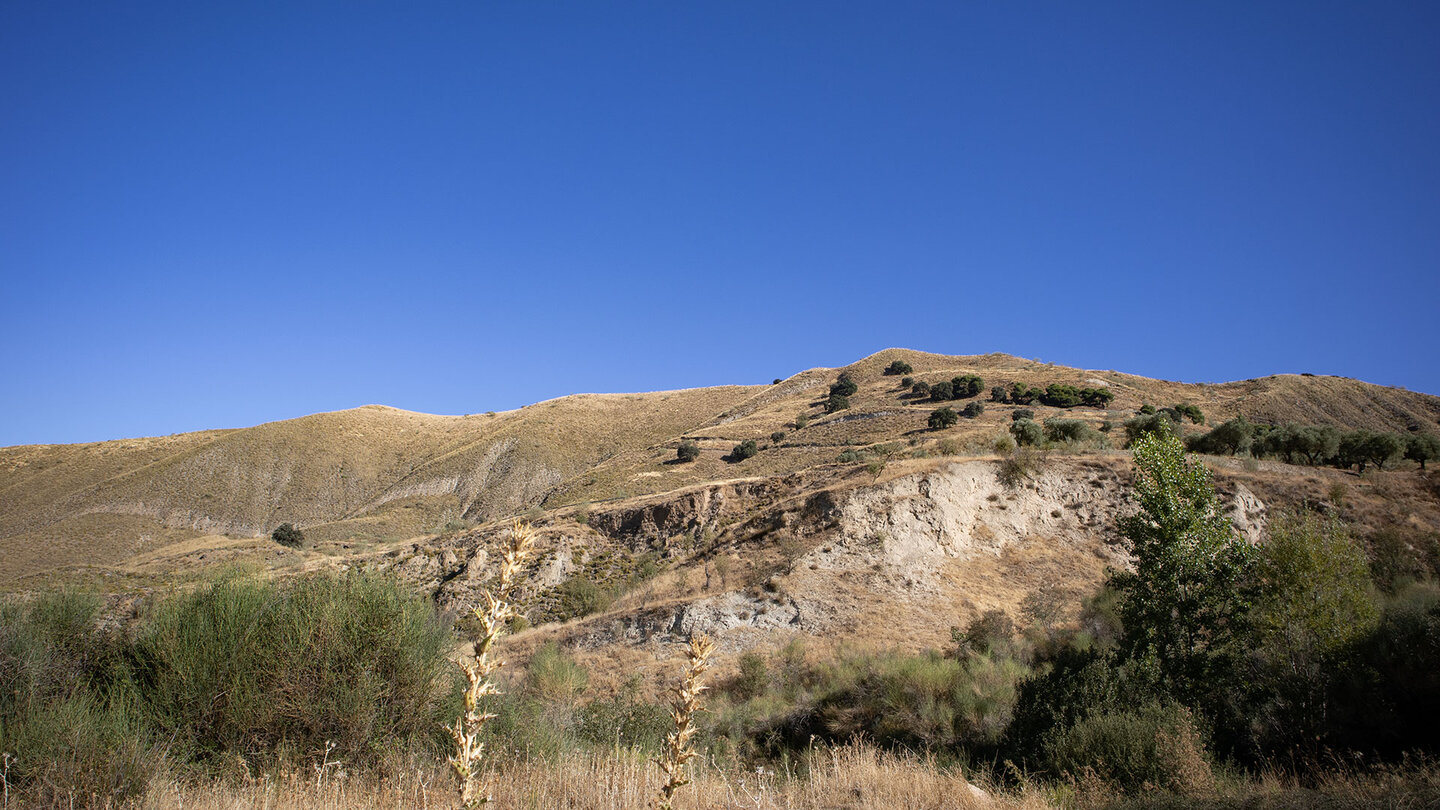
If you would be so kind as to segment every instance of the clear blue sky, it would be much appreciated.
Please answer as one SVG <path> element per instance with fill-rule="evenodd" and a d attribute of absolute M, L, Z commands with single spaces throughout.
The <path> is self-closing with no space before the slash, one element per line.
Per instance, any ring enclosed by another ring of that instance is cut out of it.
<path fill-rule="evenodd" d="M 442 414 L 507 409 L 563 394 L 761 382 L 897 346 L 954 354 L 998 352 L 1187 381 L 1222 381 L 1282 372 L 1333 373 L 1440 394 L 1440 3 L 712 2 L 159 3 L 55 1 L 0 4 L 0 445 L 83 441 L 237 426 L 372 403 Z"/>

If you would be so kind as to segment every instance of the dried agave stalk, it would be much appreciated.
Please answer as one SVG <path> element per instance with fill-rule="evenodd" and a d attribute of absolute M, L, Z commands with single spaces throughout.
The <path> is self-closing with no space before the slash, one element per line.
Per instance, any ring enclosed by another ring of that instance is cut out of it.
<path fill-rule="evenodd" d="M 529 524 L 516 522 L 511 532 L 510 541 L 502 560 L 497 588 L 485 592 L 485 606 L 472 609 L 483 631 L 473 643 L 473 661 L 461 661 L 460 665 L 467 682 L 463 713 L 448 730 L 456 749 L 448 761 L 457 778 L 461 803 L 464 808 L 478 807 L 489 802 L 491 798 L 481 788 L 477 775 L 485 744 L 478 739 L 483 726 L 497 715 L 479 708 L 482 698 L 499 694 L 499 690 L 492 676 L 504 665 L 504 661 L 491 656 L 491 648 L 505 632 L 508 621 L 517 615 L 508 599 L 520 568 L 532 549 L 535 532 Z"/>
<path fill-rule="evenodd" d="M 668 734 L 665 754 L 654 759 L 667 777 L 667 783 L 662 787 L 657 804 L 658 810 L 673 810 L 673 796 L 678 789 L 689 782 L 684 773 L 685 764 L 698 754 L 689 746 L 697 730 L 693 723 L 695 713 L 701 710 L 700 694 L 708 688 L 703 682 L 703 675 L 709 668 L 708 660 L 716 647 L 706 634 L 690 638 L 687 667 L 679 684 L 673 688 L 670 711 L 675 728 Z"/>

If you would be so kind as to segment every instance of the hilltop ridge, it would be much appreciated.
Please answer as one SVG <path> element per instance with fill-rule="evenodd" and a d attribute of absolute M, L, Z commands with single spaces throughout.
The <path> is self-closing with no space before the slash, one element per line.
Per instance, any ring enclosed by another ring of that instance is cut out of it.
<path fill-rule="evenodd" d="M 1239 415 L 1258 422 L 1299 422 L 1393 431 L 1434 430 L 1440 423 L 1440 398 L 1341 378 L 1282 375 L 1218 384 L 1171 383 L 1110 370 L 1076 369 L 998 353 L 957 357 L 889 347 L 843 367 L 807 369 L 768 385 L 736 385 L 630 394 L 572 394 L 505 412 L 452 416 L 420 413 L 374 404 L 241 428 L 72 445 L 33 445 L 0 449 L 0 547 L 7 559 L 0 582 L 17 582 L 57 567 L 111 565 L 170 544 L 262 537 L 282 521 L 299 525 L 318 543 L 393 542 L 516 515 L 587 503 L 610 502 L 738 478 L 784 476 L 834 463 L 842 450 L 894 444 L 919 457 L 938 451 L 984 453 L 1009 424 L 1012 406 L 998 405 L 942 434 L 927 430 L 926 419 L 936 404 L 910 396 L 884 368 L 899 360 L 912 367 L 906 376 L 933 383 L 963 373 L 984 377 L 986 395 L 993 386 L 1064 384 L 1107 387 L 1115 396 L 1105 409 L 1074 407 L 1063 414 L 1092 422 L 1119 421 L 1143 405 L 1193 404 L 1213 423 Z M 848 409 L 828 415 L 823 407 L 829 386 L 842 371 L 859 383 Z M 732 446 L 747 439 L 765 445 L 762 453 L 737 465 L 727 459 Z M 701 456 L 691 464 L 672 463 L 681 440 L 696 442 Z M 1062 411 L 1035 406 L 1041 418 Z"/>

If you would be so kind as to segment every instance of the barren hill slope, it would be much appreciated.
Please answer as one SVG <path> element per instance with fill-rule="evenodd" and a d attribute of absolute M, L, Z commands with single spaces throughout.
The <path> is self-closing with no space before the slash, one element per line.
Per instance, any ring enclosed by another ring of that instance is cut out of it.
<path fill-rule="evenodd" d="M 807 370 L 773 385 L 723 387 L 637 394 L 570 396 L 499 414 L 435 416 L 373 406 L 238 429 L 79 445 L 0 448 L 0 582 L 22 586 L 37 576 L 78 566 L 110 570 L 132 559 L 160 560 L 168 549 L 239 547 L 284 521 L 298 524 L 319 547 L 343 555 L 358 544 L 391 544 L 509 516 L 589 503 L 604 504 L 737 478 L 770 479 L 833 466 L 842 450 L 868 448 L 875 459 L 987 452 L 1009 423 L 1014 406 L 991 404 L 983 415 L 939 434 L 926 429 L 927 417 L 937 404 L 912 397 L 884 368 L 896 359 L 910 363 L 914 379 L 936 383 L 964 373 L 984 377 L 986 396 L 992 386 L 1065 384 L 1109 388 L 1116 396 L 1106 409 L 1032 407 L 1040 418 L 1060 414 L 1093 422 L 1124 420 L 1141 405 L 1197 404 L 1213 424 L 1241 413 L 1255 421 L 1295 421 L 1392 430 L 1435 429 L 1440 422 L 1440 398 L 1338 378 L 1287 375 L 1222 384 L 1183 384 L 1102 371 L 1067 368 L 1000 354 L 956 357 L 889 348 L 843 368 Z M 845 370 L 860 386 L 846 411 L 823 413 L 828 387 Z M 763 452 L 739 464 L 727 457 L 733 445 L 748 438 L 758 441 Z M 691 464 L 674 464 L 676 446 L 686 437 L 701 445 L 701 457 Z"/>

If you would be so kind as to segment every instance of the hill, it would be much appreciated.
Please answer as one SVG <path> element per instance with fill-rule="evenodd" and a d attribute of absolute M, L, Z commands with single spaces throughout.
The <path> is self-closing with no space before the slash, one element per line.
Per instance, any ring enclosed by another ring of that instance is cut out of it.
<path fill-rule="evenodd" d="M 983 401 L 993 386 L 1064 384 L 1108 388 L 1115 396 L 1105 409 L 1031 407 L 1040 419 L 1055 415 L 1116 424 L 1143 405 L 1195 404 L 1213 424 L 1240 414 L 1257 422 L 1299 422 L 1393 431 L 1434 430 L 1440 422 L 1440 398 L 1341 378 L 1285 375 L 1221 384 L 1185 384 L 1107 371 L 1073 369 L 1000 354 L 956 357 L 889 348 L 845 367 L 809 369 L 772 385 L 732 386 L 638 394 L 578 394 L 506 412 L 443 417 L 372 406 L 244 428 L 77 445 L 0 448 L 0 585 L 26 587 L 66 572 L 120 580 L 178 554 L 201 562 L 256 557 L 274 563 L 277 550 L 262 539 L 281 521 L 300 525 L 320 552 L 342 557 L 359 549 L 428 537 L 519 515 L 584 504 L 607 504 L 738 478 L 777 478 L 827 469 L 844 449 L 871 450 L 886 458 L 988 453 L 1016 406 L 990 404 L 985 413 L 939 435 L 926 427 L 935 403 L 912 397 L 885 367 L 902 360 L 917 381 L 939 382 L 964 373 L 984 377 Z M 824 413 L 828 387 L 842 371 L 858 382 L 848 410 Z M 734 445 L 749 438 L 765 450 L 738 465 L 727 457 Z M 694 463 L 674 464 L 676 446 L 688 438 L 702 449 Z"/>

